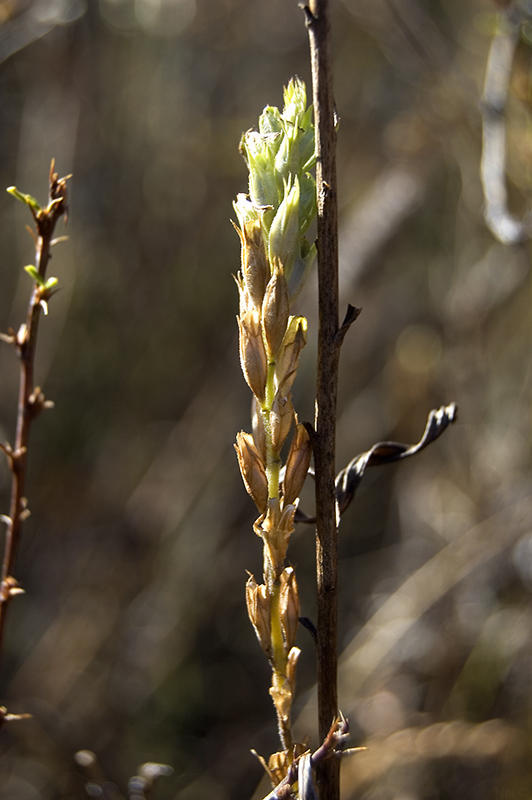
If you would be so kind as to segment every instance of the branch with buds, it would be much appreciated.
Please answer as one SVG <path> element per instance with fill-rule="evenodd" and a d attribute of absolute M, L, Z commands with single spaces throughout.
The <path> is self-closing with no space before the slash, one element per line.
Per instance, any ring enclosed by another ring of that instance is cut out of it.
<path fill-rule="evenodd" d="M 295 670 L 299 652 L 295 640 L 300 611 L 296 578 L 293 568 L 284 565 L 287 549 L 293 529 L 297 501 L 308 471 L 311 455 L 310 439 L 305 427 L 299 423 L 292 404 L 291 390 L 298 368 L 300 353 L 306 342 L 307 320 L 303 317 L 290 315 L 290 306 L 301 287 L 315 255 L 315 246 L 308 243 L 304 235 L 316 213 L 315 182 L 309 171 L 315 164 L 312 108 L 306 108 L 306 90 L 301 80 L 293 79 L 285 90 L 283 113 L 273 107 L 266 107 L 260 118 L 258 131 L 249 131 L 242 137 L 241 150 L 249 169 L 249 195 L 239 194 L 235 205 L 242 251 L 241 270 L 237 278 L 241 308 L 238 317 L 241 368 L 252 395 L 252 434 L 239 432 L 235 446 L 243 481 L 259 512 L 253 530 L 263 541 L 264 583 L 259 584 L 251 573 L 245 589 L 248 613 L 260 644 L 271 664 L 272 676 L 271 695 L 275 706 L 283 752 L 272 755 L 277 780 L 281 779 L 292 761 L 294 748 L 290 716 L 295 687 Z M 283 471 L 281 451 L 294 421 L 295 430 Z"/>
<path fill-rule="evenodd" d="M 13 576 L 17 551 L 23 522 L 29 515 L 25 491 L 28 443 L 31 424 L 41 411 L 53 407 L 53 403 L 47 400 L 39 387 L 34 385 L 34 363 L 40 313 L 48 314 L 48 302 L 57 289 L 57 279 L 46 277 L 52 246 L 66 237 L 54 240 L 54 230 L 59 219 L 64 216 L 66 221 L 68 211 L 66 178 L 58 178 L 52 161 L 49 180 L 49 196 L 47 206 L 43 209 L 34 198 L 11 187 L 7 191 L 29 207 L 35 224 L 35 230 L 29 229 L 35 244 L 36 256 L 35 264 L 24 268 L 34 282 L 25 323 L 21 325 L 17 333 L 10 329 L 7 334 L 0 334 L 3 341 L 14 346 L 20 361 L 20 379 L 16 434 L 14 447 L 6 443 L 0 445 L 7 459 L 12 478 L 10 509 L 9 514 L 1 517 L 6 526 L 6 535 L 0 587 L 0 653 L 8 607 L 13 597 L 24 592 Z M 0 716 L 0 726 L 9 719 L 18 717 L 6 713 Z"/>

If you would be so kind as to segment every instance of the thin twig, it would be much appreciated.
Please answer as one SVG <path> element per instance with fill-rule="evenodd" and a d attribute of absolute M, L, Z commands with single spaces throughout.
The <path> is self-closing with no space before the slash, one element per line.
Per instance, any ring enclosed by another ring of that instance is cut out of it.
<path fill-rule="evenodd" d="M 339 353 L 343 336 L 338 336 L 338 243 L 336 161 L 336 114 L 333 94 L 328 0 L 312 0 L 304 9 L 310 42 L 314 106 L 317 163 L 316 170 L 317 199 L 319 316 L 316 413 L 313 446 L 316 476 L 317 588 L 318 598 L 317 669 L 319 730 L 320 740 L 325 738 L 338 712 L 337 677 L 337 579 L 338 567 L 337 508 L 334 489 L 337 388 Z M 339 764 L 334 760 L 321 765 L 317 776 L 321 800 L 339 800 Z"/>
<path fill-rule="evenodd" d="M 41 310 L 47 311 L 47 302 L 53 290 L 45 285 L 46 270 L 50 259 L 53 235 L 57 220 L 68 212 L 66 178 L 58 178 L 52 161 L 49 186 L 49 201 L 47 207 L 43 209 L 31 198 L 14 190 L 9 191 L 28 205 L 34 218 L 36 229 L 36 257 L 35 268 L 36 278 L 28 308 L 26 321 L 12 340 L 20 359 L 20 380 L 15 447 L 2 447 L 7 456 L 12 476 L 12 484 L 9 516 L 2 517 L 7 527 L 0 585 L 0 650 L 1 654 L 7 611 L 11 599 L 22 591 L 13 576 L 16 557 L 23 522 L 29 514 L 25 493 L 27 450 L 31 423 L 40 412 L 51 405 L 45 398 L 39 387 L 34 387 L 34 363 L 39 321 Z"/>

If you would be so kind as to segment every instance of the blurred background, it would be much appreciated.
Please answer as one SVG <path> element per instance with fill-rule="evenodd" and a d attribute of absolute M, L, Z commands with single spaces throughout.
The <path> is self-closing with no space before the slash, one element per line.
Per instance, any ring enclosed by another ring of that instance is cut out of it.
<path fill-rule="evenodd" d="M 25 526 L 16 575 L 27 592 L 10 609 L 0 677 L 2 704 L 34 718 L 4 727 L 0 736 L 0 796 L 9 800 L 84 798 L 86 781 L 72 758 L 81 747 L 96 752 L 106 779 L 126 792 L 128 780 L 146 760 L 168 763 L 175 774 L 158 782 L 156 797 L 184 800 L 248 800 L 263 775 L 250 747 L 267 756 L 278 747 L 269 691 L 269 669 L 247 619 L 244 602 L 245 569 L 261 574 L 261 545 L 251 530 L 256 510 L 242 487 L 232 446 L 236 431 L 249 428 L 250 395 L 239 371 L 236 330 L 239 243 L 231 224 L 233 198 L 247 187 L 247 173 L 237 145 L 267 104 L 282 105 L 282 87 L 295 73 L 310 83 L 307 36 L 297 0 L 1 0 L 0 5 L 0 187 L 14 185 L 44 202 L 52 156 L 60 175 L 72 173 L 68 242 L 56 247 L 50 270 L 62 286 L 41 324 L 36 379 L 56 405 L 32 429 L 28 494 L 32 515 Z M 530 495 L 531 310 L 528 245 L 508 248 L 496 242 L 482 219 L 480 97 L 497 6 L 487 0 L 333 0 L 332 7 L 338 134 L 342 311 L 348 303 L 364 308 L 342 350 L 338 430 L 338 469 L 379 440 L 418 441 L 430 409 L 456 400 L 460 418 L 434 445 L 403 464 L 369 470 L 341 525 L 340 703 L 352 726 L 352 745 L 368 744 L 369 750 L 343 763 L 344 800 L 396 800 L 531 797 L 532 678 L 532 503 Z M 33 261 L 28 209 L 0 191 L 0 329 L 19 328 L 32 284 L 22 268 Z M 508 111 L 510 208 L 521 215 L 531 194 L 530 50 L 523 40 L 516 55 Z M 294 404 L 301 419 L 313 419 L 316 306 L 315 275 L 297 301 L 312 330 L 294 390 Z M 302 628 L 296 735 L 315 738 L 313 641 Z M 306 616 L 315 617 L 313 528 L 299 526 L 290 548 Z M 0 440 L 13 440 L 19 366 L 12 348 L 0 345 Z M 9 473 L 0 462 L 0 511 L 8 510 Z M 310 486 L 303 507 L 313 511 Z"/>

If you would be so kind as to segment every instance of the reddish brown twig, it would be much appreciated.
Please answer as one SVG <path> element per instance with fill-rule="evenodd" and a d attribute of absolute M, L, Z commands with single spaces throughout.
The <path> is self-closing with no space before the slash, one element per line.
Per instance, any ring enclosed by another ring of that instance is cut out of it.
<path fill-rule="evenodd" d="M 40 312 L 47 312 L 47 302 L 56 288 L 52 281 L 46 282 L 46 272 L 49 261 L 55 227 L 59 219 L 68 213 L 66 178 L 58 178 L 52 162 L 49 181 L 49 195 L 47 207 L 42 208 L 28 195 L 23 195 L 14 188 L 9 191 L 20 200 L 28 205 L 35 223 L 34 239 L 36 248 L 36 258 L 35 267 L 26 268 L 35 280 L 28 308 L 26 321 L 16 334 L 12 331 L 1 338 L 14 345 L 20 360 L 20 379 L 16 434 L 14 448 L 7 444 L 0 446 L 7 458 L 12 477 L 10 511 L 1 518 L 7 526 L 0 584 L 0 649 L 1 653 L 7 610 L 13 597 L 23 592 L 13 575 L 15 563 L 23 522 L 29 515 L 25 493 L 28 442 L 31 423 L 42 410 L 51 406 L 39 387 L 34 386 L 34 364 Z M 9 715 L 4 714 L 0 720 L 0 724 L 7 720 Z"/>
<path fill-rule="evenodd" d="M 329 26 L 329 0 L 311 0 L 304 9 L 309 36 L 311 54 L 317 165 L 316 169 L 318 248 L 319 317 L 316 414 L 316 430 L 312 440 L 315 465 L 316 499 L 318 623 L 317 628 L 317 673 L 319 728 L 320 738 L 324 740 L 338 712 L 337 681 L 337 579 L 338 565 L 337 522 L 338 518 L 335 494 L 335 449 L 337 390 L 339 351 L 345 332 L 355 316 L 348 313 L 345 324 L 339 330 L 338 299 L 338 246 L 335 107 L 333 94 Z M 320 769 L 318 779 L 321 800 L 339 800 L 339 778 L 338 761 L 332 760 L 324 763 Z"/>

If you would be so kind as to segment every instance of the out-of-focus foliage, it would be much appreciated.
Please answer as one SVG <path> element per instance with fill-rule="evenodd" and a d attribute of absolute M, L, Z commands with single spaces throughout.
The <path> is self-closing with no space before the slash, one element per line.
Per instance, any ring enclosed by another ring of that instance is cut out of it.
<path fill-rule="evenodd" d="M 33 721 L 9 725 L 1 733 L 0 796 L 15 800 L 84 797 L 84 787 L 72 755 L 82 747 L 96 752 L 109 779 L 124 786 L 143 761 L 167 762 L 176 770 L 156 787 L 159 798 L 242 800 L 251 796 L 262 772 L 248 749 L 271 752 L 277 737 L 268 690 L 268 670 L 245 615 L 245 569 L 261 572 L 261 549 L 250 529 L 255 510 L 241 487 L 231 443 L 249 415 L 247 387 L 239 374 L 236 336 L 238 240 L 230 223 L 232 198 L 246 187 L 246 167 L 237 150 L 240 137 L 267 104 L 280 105 L 283 85 L 296 73 L 310 86 L 306 34 L 296 0 L 13 0 L 0 3 L 0 187 L 14 185 L 43 201 L 50 158 L 62 174 L 73 172 L 68 242 L 55 249 L 52 271 L 61 286 L 40 329 L 37 378 L 57 407 L 39 419 L 32 433 L 28 495 L 33 515 L 27 523 L 17 573 L 27 592 L 10 610 L 0 695 L 12 711 L 32 711 Z M 435 445 L 402 465 L 369 472 L 341 528 L 341 705 L 353 729 L 353 742 L 370 748 L 343 765 L 344 799 L 525 797 L 531 784 L 532 556 L 530 482 L 531 324 L 528 247 L 510 249 L 496 243 L 482 221 L 479 100 L 496 7 L 486 0 L 336 0 L 332 5 L 339 140 L 341 284 L 343 303 L 364 307 L 342 349 L 338 468 L 379 440 L 418 441 L 429 409 L 456 400 L 460 419 Z M 22 267 L 33 259 L 25 208 L 0 194 L 0 328 L 19 327 L 30 286 Z M 508 118 L 510 192 L 514 209 L 520 214 L 531 190 L 529 49 L 524 42 L 517 55 Z M 310 341 L 294 390 L 301 420 L 313 415 L 315 282 L 311 279 L 296 304 L 309 319 Z M 313 533 L 301 525 L 291 546 L 305 615 L 314 616 Z M 10 347 L 0 348 L 0 434 L 12 440 L 18 365 Z M 311 637 L 302 629 L 297 643 L 303 648 L 297 737 L 315 733 L 312 699 L 314 665 Z M 0 500 L 7 509 L 8 472 L 0 465 Z"/>

